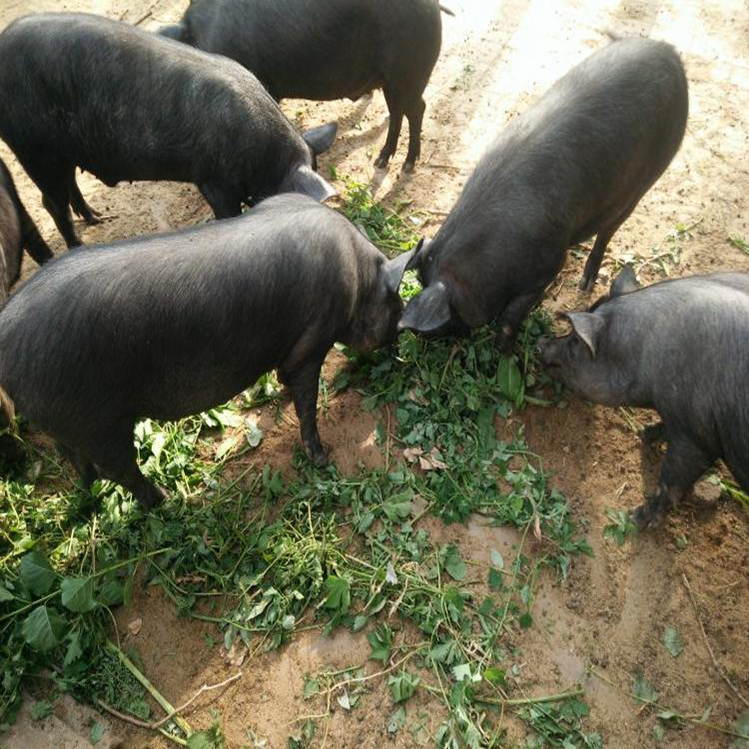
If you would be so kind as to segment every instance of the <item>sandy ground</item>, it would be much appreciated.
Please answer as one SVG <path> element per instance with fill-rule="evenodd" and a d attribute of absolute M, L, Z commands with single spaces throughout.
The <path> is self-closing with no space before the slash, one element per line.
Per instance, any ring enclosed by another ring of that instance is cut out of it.
<path fill-rule="evenodd" d="M 671 42 L 682 52 L 690 84 L 690 120 L 683 147 L 671 166 L 612 240 L 601 278 L 606 282 L 612 258 L 655 255 L 668 248 L 667 235 L 680 224 L 694 227 L 691 238 L 680 241 L 680 263 L 668 268 L 673 275 L 732 269 L 749 271 L 749 258 L 727 242 L 729 234 L 748 238 L 749 8 L 745 2 L 569 0 L 552 4 L 541 0 L 449 0 L 456 18 L 445 17 L 443 50 L 427 90 L 421 164 L 412 176 L 401 176 L 406 137 L 386 173 L 371 166 L 386 134 L 386 109 L 380 91 L 355 103 L 284 102 L 284 109 L 303 126 L 339 120 L 339 138 L 320 166 L 371 184 L 376 196 L 392 204 L 405 201 L 428 217 L 423 230 L 433 236 L 479 156 L 498 131 L 568 69 L 605 43 L 604 30 L 642 34 Z M 559 690 L 578 680 L 584 684 L 592 711 L 589 727 L 600 730 L 608 747 L 653 747 L 653 719 L 597 677 L 585 677 L 590 665 L 623 686 L 638 669 L 659 689 L 663 702 L 698 717 L 709 706 L 715 723 L 731 725 L 743 707 L 720 677 L 708 654 L 683 578 L 689 579 L 716 659 L 742 694 L 749 695 L 749 517 L 727 500 L 709 507 L 704 489 L 661 529 L 619 549 L 602 539 L 606 507 L 633 507 L 656 483 L 658 455 L 645 449 L 618 412 L 572 400 L 566 410 L 530 408 L 515 417 L 580 518 L 587 518 L 595 557 L 576 559 L 567 585 L 560 587 L 549 579 L 541 581 L 535 612 L 537 623 L 517 644 L 523 676 L 533 695 Z M 249 730 L 268 740 L 268 747 L 285 747 L 295 719 L 311 711 L 301 697 L 304 673 L 364 662 L 370 649 L 364 637 L 340 631 L 331 638 L 307 632 L 282 650 L 244 662 L 242 680 L 217 697 L 201 699 L 189 717 L 194 726 L 210 725 L 210 708 L 220 711 L 229 747 L 252 746 Z M 220 681 L 233 671 L 218 648 L 209 649 L 202 637 L 210 625 L 176 618 L 171 604 L 154 589 L 141 591 L 129 610 L 119 612 L 120 630 L 138 616 L 144 624 L 135 642 L 149 676 L 174 705 L 183 702 L 204 683 Z M 86 199 L 108 218 L 98 227 L 77 226 L 87 244 L 188 225 L 210 214 L 193 186 L 142 183 L 109 189 L 85 174 L 79 181 Z M 402 730 L 395 739 L 384 738 L 391 710 L 384 683 L 376 683 L 353 713 L 335 712 L 314 743 L 337 747 L 414 746 L 417 734 Z M 321 433 L 342 470 L 354 470 L 358 459 L 375 466 L 382 459 L 373 441 L 374 418 L 360 411 L 356 394 L 347 393 L 335 399 L 321 422 Z M 0 7 L 0 27 L 27 10 L 89 10 L 153 28 L 176 19 L 184 3 L 171 0 L 6 0 Z M 430 534 L 460 543 L 463 554 L 487 565 L 489 548 L 512 548 L 513 534 L 475 522 L 447 527 L 430 519 Z M 57 253 L 64 247 L 33 186 L 0 143 L 0 154 L 11 165 L 25 203 Z M 550 309 L 581 307 L 586 301 L 576 290 L 584 259 L 573 255 L 546 302 Z M 298 433 L 293 425 L 270 426 L 258 458 L 285 467 Z M 697 727 L 668 733 L 661 746 L 688 749 L 728 747 L 731 740 Z M 4 743 L 8 748 L 78 744 L 43 739 L 24 721 Z M 125 747 L 165 747 L 159 738 L 113 726 Z M 682 656 L 673 660 L 661 644 L 665 627 L 677 626 L 686 644 Z M 432 705 L 418 695 L 408 713 L 433 725 Z M 644 282 L 662 278 L 656 262 L 641 270 Z"/>

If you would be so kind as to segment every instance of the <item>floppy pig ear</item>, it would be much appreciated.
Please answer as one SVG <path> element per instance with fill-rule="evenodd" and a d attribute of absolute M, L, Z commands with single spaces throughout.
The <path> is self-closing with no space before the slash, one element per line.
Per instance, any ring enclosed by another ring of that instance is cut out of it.
<path fill-rule="evenodd" d="M 407 252 L 403 253 L 392 259 L 385 261 L 381 267 L 381 272 L 384 276 L 386 287 L 390 292 L 397 293 L 399 287 L 404 273 L 409 266 L 418 247 Z"/>
<path fill-rule="evenodd" d="M 596 353 L 598 337 L 605 324 L 603 318 L 599 315 L 592 313 L 581 312 L 579 313 L 570 313 L 566 316 L 572 325 L 575 332 L 584 342 L 590 350 L 592 355 L 595 357 Z"/>
<path fill-rule="evenodd" d="M 324 125 L 309 129 L 302 133 L 302 137 L 316 155 L 323 153 L 331 147 L 335 138 L 337 130 L 337 123 L 333 122 Z"/>
<path fill-rule="evenodd" d="M 398 331 L 408 329 L 427 334 L 437 330 L 450 321 L 451 317 L 449 289 L 444 282 L 439 281 L 430 285 L 408 303 L 398 324 Z"/>
<path fill-rule="evenodd" d="M 282 191 L 287 191 L 295 192 L 307 195 L 320 202 L 322 202 L 338 194 L 334 187 L 308 166 L 304 165 L 294 171 L 285 181 L 282 187 Z"/>
<path fill-rule="evenodd" d="M 412 256 L 405 270 L 412 270 L 420 268 L 426 255 L 426 251 L 429 245 L 430 241 L 422 237 L 412 252 Z"/>
<path fill-rule="evenodd" d="M 610 290 L 610 297 L 612 298 L 638 290 L 640 286 L 635 274 L 632 264 L 627 263 L 612 282 Z"/>

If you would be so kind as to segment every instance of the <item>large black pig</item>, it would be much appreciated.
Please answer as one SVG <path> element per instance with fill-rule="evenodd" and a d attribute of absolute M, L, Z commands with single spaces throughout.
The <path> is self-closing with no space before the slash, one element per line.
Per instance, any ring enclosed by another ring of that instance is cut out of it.
<path fill-rule="evenodd" d="M 303 192 L 321 201 L 336 192 L 314 172 L 316 154 L 330 146 L 336 129 L 333 124 L 311 131 L 304 140 L 256 78 L 239 64 L 221 56 L 204 53 L 121 22 L 86 14 L 42 14 L 23 17 L 12 23 L 0 35 L 0 133 L 43 194 L 43 201 L 69 247 L 80 244 L 71 223 L 69 205 L 90 224 L 97 220 L 76 186 L 75 167 L 91 172 L 110 187 L 123 180 L 170 180 L 196 183 L 218 219 L 239 214 L 243 200 L 258 200 L 279 192 Z"/>
<path fill-rule="evenodd" d="M 51 251 L 39 233 L 37 228 L 21 202 L 11 175 L 5 163 L 0 158 L 0 308 L 6 303 L 9 289 L 16 281 L 20 273 L 23 249 L 27 250 L 29 254 L 37 263 L 42 264 L 53 256 Z"/>
<path fill-rule="evenodd" d="M 540 341 L 541 359 L 552 375 L 584 398 L 610 406 L 632 406 L 656 409 L 663 422 L 645 430 L 644 437 L 649 441 L 666 440 L 668 444 L 656 493 L 632 513 L 639 528 L 656 525 L 717 459 L 723 459 L 745 491 L 749 489 L 749 394 L 746 387 L 749 370 L 749 274 L 721 273 L 665 281 L 640 290 L 630 266 L 615 279 L 610 293 L 587 311 L 567 314 L 574 331 L 565 337 Z"/>
<path fill-rule="evenodd" d="M 409 253 L 390 261 L 341 215 L 305 196 L 283 195 L 268 199 L 243 216 L 174 233 L 127 240 L 93 250 L 75 249 L 44 266 L 13 296 L 0 315 L 0 387 L 32 425 L 52 436 L 88 484 L 98 475 L 112 479 L 132 491 L 145 508 L 160 500 L 163 492 L 144 478 L 136 463 L 133 430 L 138 418 L 175 419 L 216 406 L 250 386 L 262 373 L 275 368 L 289 388 L 299 417 L 304 448 L 317 465 L 327 462 L 315 422 L 318 382 L 323 359 L 336 340 L 366 351 L 394 340 L 402 306 L 397 290 Z"/>
<path fill-rule="evenodd" d="M 319 100 L 346 98 L 354 100 L 373 89 L 382 87 L 389 111 L 390 119 L 387 140 L 375 163 L 384 168 L 396 150 L 404 114 L 409 122 L 409 147 L 403 170 L 410 171 L 420 154 L 420 135 L 425 106 L 422 96 L 440 52 L 441 30 L 440 5 L 434 0 L 192 0 L 179 25 L 162 28 L 160 33 L 207 51 L 222 54 L 236 60 L 254 73 L 276 99 L 291 97 Z"/>
<path fill-rule="evenodd" d="M 433 241 L 412 259 L 418 270 L 425 290 L 409 302 L 400 325 L 428 335 L 440 335 L 472 328 L 494 321 L 498 323 L 497 345 L 504 349 L 512 343 L 519 326 L 565 263 L 567 248 L 596 234 L 596 241 L 586 263 L 581 289 L 592 289 L 609 239 L 668 165 L 682 142 L 688 111 L 687 81 L 678 54 L 669 44 L 638 38 L 619 39 L 586 59 L 556 83 L 532 108 L 514 120 L 491 146 L 467 182 L 461 196 Z"/>

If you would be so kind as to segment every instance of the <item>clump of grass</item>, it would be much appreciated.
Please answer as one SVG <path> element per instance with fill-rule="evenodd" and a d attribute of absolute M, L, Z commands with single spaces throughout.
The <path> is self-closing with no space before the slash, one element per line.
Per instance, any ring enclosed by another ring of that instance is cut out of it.
<path fill-rule="evenodd" d="M 345 216 L 365 233 L 372 242 L 389 256 L 409 249 L 417 243 L 420 237 L 417 229 L 421 222 L 412 214 L 404 218 L 401 213 L 408 203 L 402 203 L 394 210 L 374 201 L 368 188 L 365 184 L 349 180 L 344 193 L 342 211 Z"/>

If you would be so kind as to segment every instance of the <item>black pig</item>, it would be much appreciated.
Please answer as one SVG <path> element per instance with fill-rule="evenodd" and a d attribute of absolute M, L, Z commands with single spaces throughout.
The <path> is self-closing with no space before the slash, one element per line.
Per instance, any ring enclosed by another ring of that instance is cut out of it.
<path fill-rule="evenodd" d="M 6 303 L 9 289 L 16 281 L 20 273 L 23 249 L 26 249 L 31 257 L 40 265 L 54 256 L 43 239 L 33 221 L 28 214 L 19 197 L 11 175 L 5 163 L 0 158 L 0 308 Z"/>
<path fill-rule="evenodd" d="M 394 340 L 402 306 L 397 291 L 410 252 L 390 261 L 340 214 L 304 196 L 284 195 L 269 199 L 245 215 L 173 233 L 129 240 L 102 247 L 100 251 L 74 250 L 45 265 L 11 299 L 0 315 L 0 387 L 31 424 L 54 438 L 88 483 L 98 474 L 116 481 L 131 491 L 146 508 L 159 501 L 163 493 L 143 477 L 136 463 L 133 430 L 138 418 L 175 419 L 216 406 L 250 386 L 260 374 L 274 368 L 289 387 L 300 422 L 303 445 L 315 464 L 327 462 L 315 422 L 318 382 L 323 359 L 336 340 L 366 351 Z"/>
<path fill-rule="evenodd" d="M 218 219 L 239 214 L 243 200 L 258 199 L 280 192 L 302 192 L 321 200 L 335 193 L 331 186 L 314 172 L 315 156 L 331 145 L 336 126 L 330 125 L 309 132 L 306 143 L 254 76 L 237 63 L 217 55 L 210 55 L 119 22 L 92 15 L 63 13 L 26 16 L 12 23 L 0 35 L 0 133 L 43 194 L 44 203 L 69 247 L 80 244 L 70 220 L 69 205 L 90 224 L 97 220 L 74 181 L 76 165 L 92 173 L 110 187 L 123 180 L 170 180 L 196 183 Z"/>
<path fill-rule="evenodd" d="M 511 123 L 482 158 L 435 239 L 413 258 L 425 289 L 407 305 L 400 327 L 431 335 L 451 333 L 498 321 L 497 345 L 504 350 L 512 343 L 520 324 L 564 265 L 567 248 L 596 234 L 596 240 L 586 264 L 580 287 L 589 291 L 594 284 L 607 243 L 644 194 L 669 164 L 683 139 L 688 109 L 687 81 L 678 55 L 670 45 L 645 39 L 621 39 L 596 52 L 558 81 L 533 107 Z"/>
<path fill-rule="evenodd" d="M 207 51 L 228 56 L 253 72 L 277 100 L 288 97 L 321 100 L 344 98 L 356 99 L 374 88 L 383 88 L 390 116 L 387 140 L 375 163 L 384 168 L 396 150 L 404 114 L 409 122 L 410 140 L 404 170 L 411 171 L 420 154 L 420 135 L 425 106 L 422 96 L 440 52 L 441 40 L 440 5 L 432 0 L 192 0 L 179 25 L 163 28 L 160 33 Z"/>
<path fill-rule="evenodd" d="M 613 282 L 610 295 L 594 304 L 589 311 L 567 314 L 574 331 L 565 337 L 540 341 L 541 359 L 552 375 L 582 397 L 610 406 L 632 406 L 656 409 L 663 422 L 645 430 L 645 439 L 668 441 L 657 492 L 633 512 L 633 518 L 640 528 L 657 525 L 666 513 L 690 490 L 697 479 L 719 459 L 723 459 L 745 491 L 749 489 L 749 396 L 746 381 L 749 364 L 749 274 L 721 273 L 665 281 L 640 290 L 630 266 Z"/>

